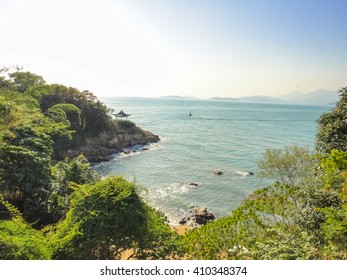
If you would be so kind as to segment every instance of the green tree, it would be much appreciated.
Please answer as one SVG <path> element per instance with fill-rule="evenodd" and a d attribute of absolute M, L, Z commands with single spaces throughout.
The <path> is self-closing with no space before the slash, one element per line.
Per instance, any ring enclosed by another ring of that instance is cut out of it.
<path fill-rule="evenodd" d="M 19 71 L 8 74 L 11 79 L 12 78 L 13 83 L 16 90 L 22 93 L 24 93 L 28 87 L 35 85 L 43 85 L 46 83 L 44 79 L 40 76 L 29 72 L 22 72 Z"/>
<path fill-rule="evenodd" d="M 48 136 L 35 130 L 31 127 L 25 126 L 17 127 L 12 130 L 12 134 L 6 135 L 2 138 L 4 142 L 0 150 L 0 192 L 10 201 L 20 209 L 26 219 L 32 222 L 39 220 L 42 222 L 45 216 L 45 210 L 41 203 L 45 200 L 46 195 L 51 183 L 50 165 L 52 149 L 52 141 Z"/>
<path fill-rule="evenodd" d="M 332 110 L 321 115 L 317 122 L 318 124 L 318 130 L 316 138 L 316 147 L 319 152 L 324 154 L 328 154 L 334 149 L 342 151 L 347 151 L 347 87 L 344 87 L 339 90 L 340 98 L 336 105 Z"/>
<path fill-rule="evenodd" d="M 259 176 L 272 178 L 278 180 L 281 184 L 286 184 L 293 187 L 300 185 L 304 185 L 310 179 L 314 178 L 314 156 L 309 152 L 307 148 L 296 146 L 286 147 L 284 150 L 280 149 L 267 149 L 264 154 L 262 160 L 258 163 L 259 171 Z"/>

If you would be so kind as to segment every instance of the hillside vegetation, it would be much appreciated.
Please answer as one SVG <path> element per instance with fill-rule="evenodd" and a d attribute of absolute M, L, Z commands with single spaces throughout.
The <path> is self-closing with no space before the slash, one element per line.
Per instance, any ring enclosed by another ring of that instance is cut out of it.
<path fill-rule="evenodd" d="M 260 175 L 275 179 L 274 184 L 256 191 L 247 197 L 243 204 L 228 217 L 222 218 L 201 228 L 190 231 L 182 240 L 182 248 L 191 259 L 347 259 L 347 130 L 347 88 L 343 88 L 339 91 L 341 99 L 332 110 L 324 114 L 317 120 L 318 128 L 316 144 L 316 151 L 313 153 L 302 147 L 285 147 L 281 150 L 277 149 L 265 151 L 263 159 L 259 164 Z"/>
<path fill-rule="evenodd" d="M 189 231 L 185 236 L 179 236 L 170 230 L 162 214 L 154 210 L 143 201 L 139 186 L 122 178 L 113 176 L 103 179 L 89 167 L 89 162 L 83 154 L 66 157 L 66 150 L 79 151 L 81 146 L 87 149 L 90 143 L 103 141 L 100 135 L 107 135 L 116 142 L 120 139 L 129 144 L 135 139 L 144 140 L 129 135 L 142 135 L 142 130 L 130 122 L 115 122 L 111 117 L 112 112 L 91 93 L 56 84 L 47 84 L 41 76 L 27 72 L 10 72 L 3 69 L 0 78 L 0 259 L 119 259 L 125 251 L 132 251 L 131 257 L 137 259 L 170 259 L 174 258 L 197 259 L 347 259 L 347 148 L 346 144 L 347 130 L 347 87 L 340 90 L 340 100 L 332 111 L 322 115 L 318 121 L 317 150 L 313 153 L 302 147 L 285 147 L 281 150 L 266 150 L 259 166 L 261 176 L 273 178 L 276 182 L 253 193 L 236 209 L 228 216 Z"/>

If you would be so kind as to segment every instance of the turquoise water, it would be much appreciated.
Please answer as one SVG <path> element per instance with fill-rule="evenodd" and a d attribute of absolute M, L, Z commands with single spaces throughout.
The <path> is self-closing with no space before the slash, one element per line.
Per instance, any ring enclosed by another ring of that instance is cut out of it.
<path fill-rule="evenodd" d="M 257 177 L 257 163 L 261 158 L 266 148 L 281 148 L 292 145 L 298 145 L 313 148 L 316 134 L 316 120 L 323 112 L 328 111 L 331 107 L 323 106 L 308 106 L 273 104 L 260 104 L 220 101 L 157 98 L 158 99 L 132 98 L 110 98 L 102 100 L 106 105 L 118 111 L 123 110 L 131 115 L 130 119 L 143 128 L 159 135 L 161 139 L 160 143 L 151 144 L 148 150 L 142 151 L 140 146 L 138 152 L 127 155 L 121 153 L 116 155 L 110 162 L 100 164 L 95 167 L 103 176 L 112 175 L 122 175 L 129 180 L 133 180 L 145 187 L 148 191 L 145 196 L 148 203 L 166 213 L 173 222 L 191 206 L 207 207 L 219 217 L 230 214 L 232 210 L 239 206 L 248 194 L 255 190 L 267 185 L 272 182 Z M 221 170 L 224 174 L 220 177 L 213 173 L 217 170 Z M 192 182 L 197 182 L 199 186 L 188 185 Z M 249 176 L 247 172 L 254 172 L 256 176 Z M 191 109 L 192 117 L 188 116 Z"/>

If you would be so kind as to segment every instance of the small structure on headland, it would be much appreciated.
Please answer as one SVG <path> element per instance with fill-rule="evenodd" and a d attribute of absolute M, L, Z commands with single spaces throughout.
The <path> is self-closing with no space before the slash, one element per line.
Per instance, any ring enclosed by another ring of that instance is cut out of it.
<path fill-rule="evenodd" d="M 132 115 L 130 114 L 123 113 L 125 112 L 122 110 L 118 113 L 116 114 L 112 114 L 117 118 L 121 118 L 121 119 L 123 118 L 127 118 Z"/>

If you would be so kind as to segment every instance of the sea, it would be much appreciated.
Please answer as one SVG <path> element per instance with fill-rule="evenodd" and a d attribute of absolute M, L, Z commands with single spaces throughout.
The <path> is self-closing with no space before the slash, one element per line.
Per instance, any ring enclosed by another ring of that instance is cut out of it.
<path fill-rule="evenodd" d="M 280 104 L 246 103 L 235 101 L 209 100 L 178 98 L 150 98 L 119 97 L 100 99 L 117 113 L 121 110 L 130 115 L 129 119 L 144 129 L 160 136 L 160 142 L 142 146 L 131 147 L 132 152 L 114 154 L 109 162 L 100 163 L 93 167 L 105 177 L 111 175 L 120 175 L 140 186 L 141 194 L 146 202 L 153 207 L 165 213 L 171 223 L 176 224 L 191 207 L 206 207 L 215 214 L 217 218 L 230 215 L 233 210 L 242 204 L 246 197 L 255 190 L 273 184 L 274 178 L 259 178 L 258 173 L 258 165 L 266 149 L 284 148 L 295 145 L 314 149 L 318 118 L 323 113 L 331 110 L 332 106 L 312 106 Z M 216 171 L 221 171 L 223 175 L 215 175 Z"/>

